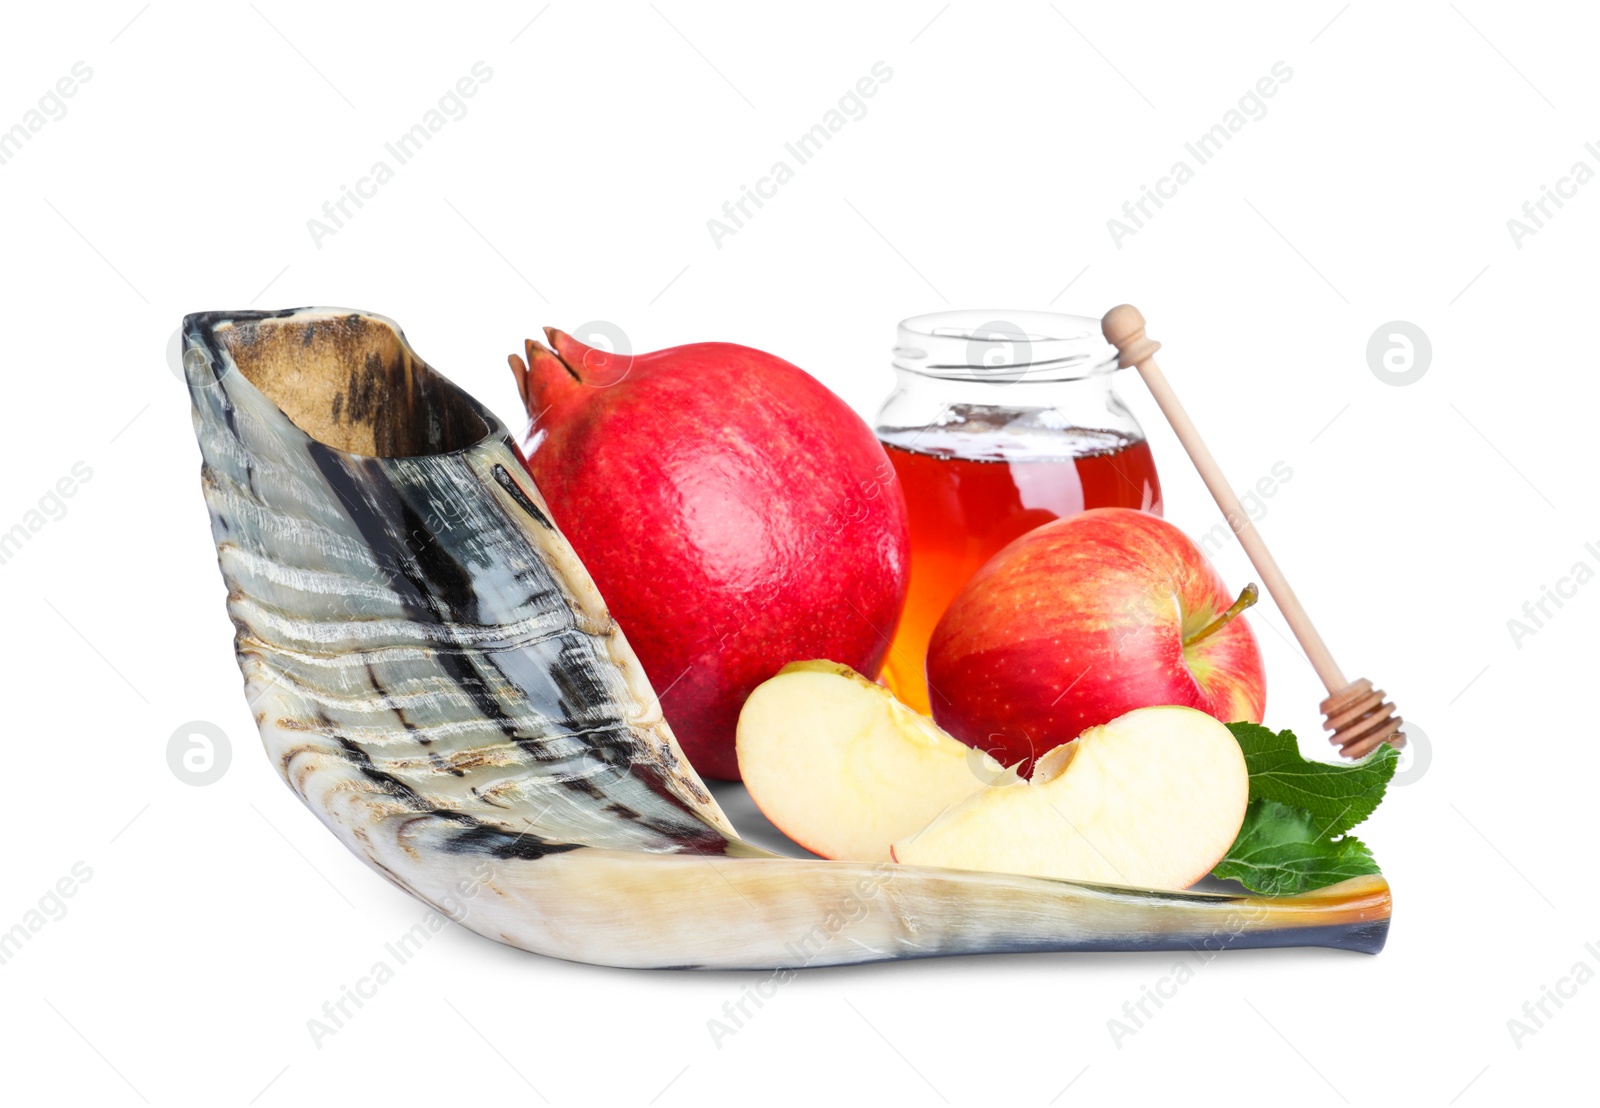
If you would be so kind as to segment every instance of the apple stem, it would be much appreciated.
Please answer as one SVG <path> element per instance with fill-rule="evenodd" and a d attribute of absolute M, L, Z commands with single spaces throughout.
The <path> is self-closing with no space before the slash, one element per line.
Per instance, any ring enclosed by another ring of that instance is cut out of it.
<path fill-rule="evenodd" d="M 1257 585 L 1253 582 L 1246 585 L 1232 605 L 1223 613 L 1200 630 L 1183 640 L 1182 646 L 1186 649 L 1212 635 L 1248 608 L 1255 604 L 1259 596 Z"/>

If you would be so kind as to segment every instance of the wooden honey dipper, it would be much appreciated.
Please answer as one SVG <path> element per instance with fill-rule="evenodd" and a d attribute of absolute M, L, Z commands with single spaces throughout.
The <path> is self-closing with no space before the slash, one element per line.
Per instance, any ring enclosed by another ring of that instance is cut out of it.
<path fill-rule="evenodd" d="M 1399 748 L 1405 741 L 1394 705 L 1365 678 L 1348 682 L 1216 462 L 1153 357 L 1162 344 L 1145 336 L 1145 319 L 1136 307 L 1124 304 L 1110 310 L 1101 321 L 1104 337 L 1120 351 L 1119 367 L 1135 366 L 1198 471 L 1329 694 L 1320 706 L 1331 741 L 1347 759 L 1361 758 L 1386 741 Z"/>

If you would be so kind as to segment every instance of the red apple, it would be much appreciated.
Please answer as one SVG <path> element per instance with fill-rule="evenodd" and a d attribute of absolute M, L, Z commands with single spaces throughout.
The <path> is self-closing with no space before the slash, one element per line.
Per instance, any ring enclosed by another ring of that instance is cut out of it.
<path fill-rule="evenodd" d="M 1174 705 L 1199 709 L 1222 721 L 1261 721 L 1265 705 L 1265 676 L 1256 637 L 1238 613 L 1255 597 L 1253 587 L 1237 602 L 1199 548 L 1174 525 L 1137 509 L 1101 508 L 1053 521 L 1018 538 L 987 561 L 954 600 L 935 629 L 926 662 L 933 716 L 947 732 L 1008 764 L 1031 759 L 1084 732 L 1143 706 Z"/>
<path fill-rule="evenodd" d="M 529 339 L 526 366 L 514 355 L 511 364 L 533 420 L 527 442 L 527 468 L 641 661 L 684 752 L 703 776 L 738 780 L 735 737 L 740 708 L 753 688 L 796 659 L 829 658 L 871 677 L 878 673 L 904 599 L 909 562 L 907 512 L 894 471 L 871 430 L 846 404 L 797 366 L 755 349 L 727 343 L 698 343 L 631 357 L 594 349 L 555 329 L 546 330 L 553 350 Z"/>

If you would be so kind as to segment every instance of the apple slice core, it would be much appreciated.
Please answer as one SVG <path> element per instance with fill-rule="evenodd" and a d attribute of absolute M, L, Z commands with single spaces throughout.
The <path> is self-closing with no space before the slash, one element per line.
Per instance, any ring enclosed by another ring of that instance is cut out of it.
<path fill-rule="evenodd" d="M 1029 783 L 986 788 L 940 816 L 923 830 L 894 844 L 893 857 L 903 863 L 1005 872 L 1107 884 L 1166 889 L 1186 889 L 1210 871 L 1232 845 L 1243 822 L 1249 792 L 1248 771 L 1239 745 L 1225 726 L 1206 713 L 1184 706 L 1140 708 L 1085 732 L 1072 742 L 1055 748 L 1040 758 Z"/>
<path fill-rule="evenodd" d="M 897 701 L 892 693 L 845 666 L 824 660 L 792 663 L 751 692 L 738 721 L 736 745 L 740 775 L 760 811 L 789 838 L 824 858 L 879 862 L 890 858 L 890 844 L 924 827 L 940 813 L 995 782 L 1021 780 L 988 755 L 955 740 L 930 720 Z"/>

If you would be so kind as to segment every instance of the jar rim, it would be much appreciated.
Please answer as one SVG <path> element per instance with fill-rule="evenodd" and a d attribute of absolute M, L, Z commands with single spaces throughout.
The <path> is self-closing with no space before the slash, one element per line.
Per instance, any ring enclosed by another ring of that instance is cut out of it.
<path fill-rule="evenodd" d="M 1072 380 L 1112 373 L 1118 368 L 1118 350 L 1104 339 L 1098 318 L 1042 311 L 1013 309 L 960 309 L 910 317 L 900 321 L 892 365 L 897 369 L 938 378 L 999 382 Z"/>

